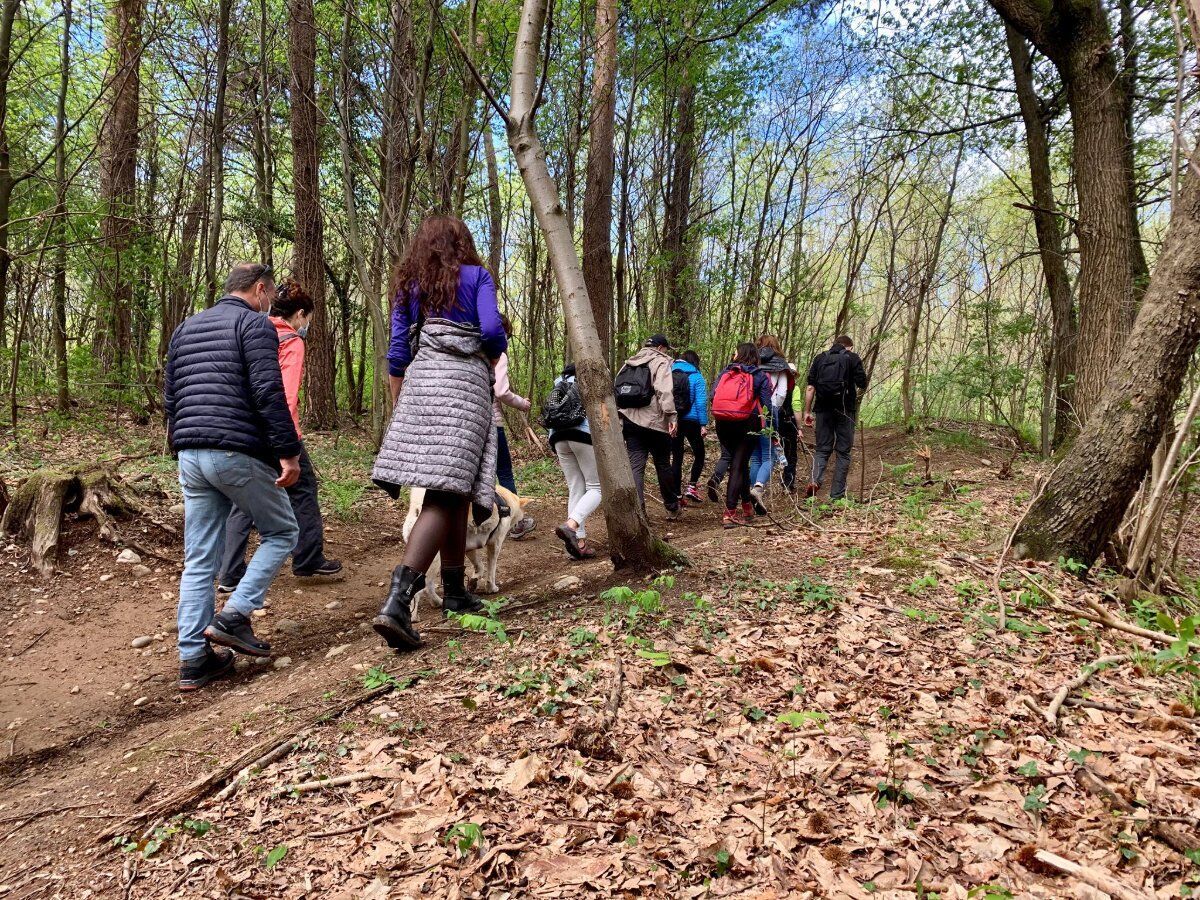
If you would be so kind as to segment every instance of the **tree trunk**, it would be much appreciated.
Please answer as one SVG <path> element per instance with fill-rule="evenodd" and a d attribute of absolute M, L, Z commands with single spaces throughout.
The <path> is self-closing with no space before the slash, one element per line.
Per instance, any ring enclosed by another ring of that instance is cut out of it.
<path fill-rule="evenodd" d="M 616 0 L 596 0 L 595 35 L 596 46 L 591 94 L 591 112 L 582 227 L 582 268 L 598 336 L 607 359 L 611 351 L 612 337 L 610 332 L 613 298 L 613 261 L 611 241 L 612 215 L 612 196 L 614 176 L 615 81 L 617 68 L 618 23 Z"/>
<path fill-rule="evenodd" d="M 210 155 L 212 178 L 212 197 L 207 246 L 205 279 L 206 289 L 205 305 L 210 306 L 216 301 L 220 287 L 216 265 L 223 221 L 224 193 L 225 102 L 228 79 L 229 30 L 232 7 L 232 0 L 219 0 L 218 8 L 217 55 L 216 83 L 212 119 Z"/>
<path fill-rule="evenodd" d="M 72 11 L 71 0 L 63 0 L 63 33 L 60 57 L 60 76 L 56 107 L 55 132 L 55 208 L 54 213 L 55 247 L 53 282 L 53 339 L 56 369 L 56 405 L 60 413 L 67 413 L 70 408 L 70 396 L 67 351 L 66 292 L 67 269 L 67 192 L 66 157 L 66 106 L 69 84 Z"/>
<path fill-rule="evenodd" d="M 690 338 L 691 314 L 694 299 L 688 277 L 690 254 L 687 234 L 690 222 L 691 186 L 696 157 L 695 123 L 695 85 L 685 66 L 676 104 L 676 115 L 674 124 L 676 139 L 672 161 L 672 170 L 664 215 L 663 254 L 665 258 L 666 318 L 670 328 L 676 329 L 680 345 L 686 344 Z"/>
<path fill-rule="evenodd" d="M 261 262 L 273 266 L 273 235 L 272 226 L 274 218 L 273 191 L 274 170 L 270 132 L 272 121 L 270 83 L 271 59 L 269 53 L 269 16 L 267 0 L 260 0 L 258 20 L 258 75 L 256 105 L 252 123 L 256 198 L 259 206 L 256 222 L 256 232 Z"/>
<path fill-rule="evenodd" d="M 485 118 L 483 133 L 488 181 L 487 186 L 487 196 L 489 220 L 489 266 L 498 289 L 503 292 L 503 219 L 498 167 L 490 120 Z"/>
<path fill-rule="evenodd" d="M 1075 431 L 1075 421 L 1072 411 L 1072 379 L 1076 324 L 1055 202 L 1048 140 L 1040 104 L 1034 88 L 1031 56 L 1026 41 L 1010 24 L 1005 23 L 1006 38 L 1013 70 L 1016 90 L 1025 129 L 1034 210 L 1033 215 L 1041 262 L 1050 302 L 1052 319 L 1050 361 L 1047 372 L 1053 383 L 1054 411 L 1053 447 L 1061 446 Z"/>
<path fill-rule="evenodd" d="M 7 347 L 6 321 L 9 280 L 8 275 L 11 263 L 9 230 L 11 215 L 11 198 L 14 186 L 14 181 L 11 169 L 11 151 L 8 133 L 8 94 L 13 63 L 11 51 L 14 22 L 20 5 L 20 0 L 2 0 L 0 7 L 0 349 Z"/>
<path fill-rule="evenodd" d="M 1189 171 L 1165 237 L 1150 284 L 1129 337 L 1093 413 L 1018 530 L 1013 546 L 1018 554 L 1043 559 L 1072 558 L 1091 565 L 1106 548 L 1144 478 L 1156 447 L 1172 418 L 1174 404 L 1200 339 L 1200 174 L 1200 152 L 1192 153 Z"/>
<path fill-rule="evenodd" d="M 621 435 L 609 370 L 596 327 L 579 257 L 575 250 L 570 227 L 546 164 L 545 151 L 533 124 L 533 106 L 540 74 L 539 57 L 548 0 L 524 0 L 514 53 L 511 87 L 512 106 L 507 123 L 509 141 L 545 240 L 560 293 L 583 398 L 588 411 L 604 497 L 604 511 L 614 565 L 653 569 L 681 561 L 681 555 L 653 536 L 639 502 L 627 454 Z"/>
<path fill-rule="evenodd" d="M 102 369 L 107 372 L 124 372 L 129 354 L 135 267 L 132 260 L 124 258 L 133 243 L 136 208 L 136 165 L 139 140 L 139 121 L 140 65 L 142 50 L 142 0 L 117 0 L 109 19 L 107 41 L 113 52 L 116 67 L 109 89 L 111 99 L 100 132 L 100 187 L 102 211 L 100 230 L 101 256 L 98 267 L 99 316 L 97 342 Z"/>
<path fill-rule="evenodd" d="M 1130 135 L 1125 134 L 1127 102 L 1112 46 L 1112 34 L 1104 5 L 1098 0 L 1049 0 L 989 0 L 999 14 L 1055 64 L 1065 88 L 1073 126 L 1073 164 L 1079 208 L 1078 233 L 1080 272 L 1077 285 L 1079 320 L 1075 365 L 1076 374 L 1075 411 L 1083 422 L 1089 420 L 1118 358 L 1136 311 L 1135 273 L 1137 233 L 1131 211 L 1136 196 L 1127 164 Z"/>
<path fill-rule="evenodd" d="M 323 242 L 323 225 L 319 179 L 319 142 L 317 108 L 314 88 L 316 35 L 312 0 L 289 0 L 290 18 L 289 51 L 291 99 L 291 130 L 293 154 L 293 185 L 295 196 L 295 238 L 292 268 L 295 278 L 313 296 L 315 303 L 306 356 L 306 403 L 308 420 L 317 430 L 333 428 L 336 424 L 336 393 L 334 348 L 327 307 Z"/>

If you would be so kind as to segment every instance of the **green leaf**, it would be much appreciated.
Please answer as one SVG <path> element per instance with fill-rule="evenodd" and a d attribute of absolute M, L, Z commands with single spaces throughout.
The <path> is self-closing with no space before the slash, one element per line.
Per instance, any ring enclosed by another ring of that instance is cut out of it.
<path fill-rule="evenodd" d="M 789 711 L 776 717 L 776 722 L 795 728 L 803 728 L 807 722 L 816 722 L 823 728 L 825 723 L 828 719 L 828 715 L 818 711 Z"/>
<path fill-rule="evenodd" d="M 263 864 L 266 869 L 272 869 L 285 858 L 289 849 L 286 844 L 279 844 L 266 854 Z"/>
<path fill-rule="evenodd" d="M 672 664 L 672 660 L 668 651 L 664 651 L 640 649 L 636 651 L 638 656 L 646 660 L 652 665 L 656 667 L 664 667 Z"/>
<path fill-rule="evenodd" d="M 1024 799 L 1023 809 L 1028 812 L 1036 812 L 1047 808 L 1048 804 L 1042 799 L 1047 791 L 1045 785 L 1036 785 Z"/>
<path fill-rule="evenodd" d="M 1028 777 L 1037 777 L 1038 773 L 1038 767 L 1036 762 L 1032 760 L 1018 767 L 1017 772 L 1023 776 Z"/>

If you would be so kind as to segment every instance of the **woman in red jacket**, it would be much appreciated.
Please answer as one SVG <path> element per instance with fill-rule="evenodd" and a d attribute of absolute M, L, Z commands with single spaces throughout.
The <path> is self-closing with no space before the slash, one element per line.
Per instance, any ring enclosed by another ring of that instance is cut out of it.
<path fill-rule="evenodd" d="M 306 336 L 314 307 L 313 298 L 293 281 L 287 280 L 278 286 L 276 299 L 271 308 L 271 318 L 279 337 L 279 357 L 286 401 L 298 434 L 302 437 L 298 412 L 299 391 L 303 372 Z M 317 497 L 318 487 L 316 475 L 306 450 L 302 447 L 299 459 L 300 473 L 298 481 L 286 489 L 301 533 L 292 555 L 293 575 L 301 577 L 337 575 L 342 569 L 342 563 L 324 557 L 323 524 Z M 226 523 L 225 548 L 217 591 L 231 594 L 246 571 L 245 553 L 252 524 L 249 516 L 234 506 Z"/>

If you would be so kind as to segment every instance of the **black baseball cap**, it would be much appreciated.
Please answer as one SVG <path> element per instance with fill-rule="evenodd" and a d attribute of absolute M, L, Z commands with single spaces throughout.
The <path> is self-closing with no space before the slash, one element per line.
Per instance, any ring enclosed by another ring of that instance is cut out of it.
<path fill-rule="evenodd" d="M 645 346 L 648 347 L 672 349 L 668 339 L 663 335 L 659 334 L 651 337 L 645 342 Z"/>

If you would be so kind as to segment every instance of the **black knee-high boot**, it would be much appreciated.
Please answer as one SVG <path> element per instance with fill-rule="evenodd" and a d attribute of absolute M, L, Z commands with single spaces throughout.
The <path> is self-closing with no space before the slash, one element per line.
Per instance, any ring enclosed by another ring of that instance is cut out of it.
<path fill-rule="evenodd" d="M 382 636 L 389 647 L 399 650 L 417 649 L 421 644 L 421 637 L 412 624 L 411 612 L 413 599 L 425 587 L 425 575 L 401 564 L 394 569 L 389 593 L 372 624 L 375 631 Z"/>
<path fill-rule="evenodd" d="M 442 578 L 444 594 L 443 599 L 443 612 L 448 613 L 477 613 L 483 610 L 484 606 L 480 598 L 467 589 L 465 583 L 465 566 L 442 568 Z"/>

